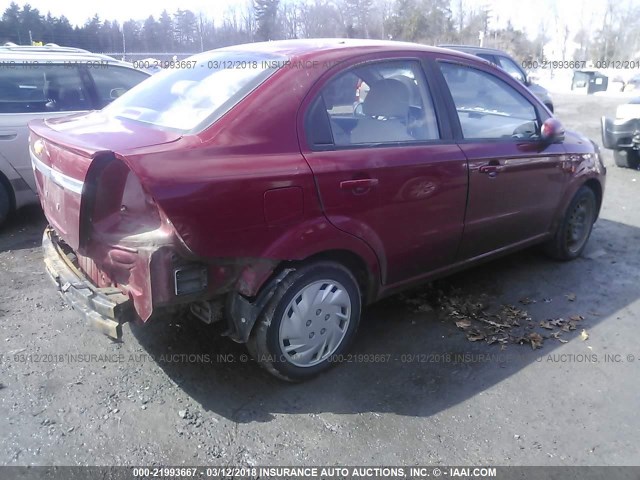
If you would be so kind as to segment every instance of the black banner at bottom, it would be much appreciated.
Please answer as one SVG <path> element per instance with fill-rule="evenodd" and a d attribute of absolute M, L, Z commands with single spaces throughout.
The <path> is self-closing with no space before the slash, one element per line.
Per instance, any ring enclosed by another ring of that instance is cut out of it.
<path fill-rule="evenodd" d="M 118 480 L 177 479 L 193 479 L 278 480 L 283 479 L 298 480 L 365 479 L 396 480 L 453 479 L 541 480 L 640 480 L 640 466 L 528 466 L 524 467 L 510 466 L 265 466 L 258 467 L 208 466 L 146 466 L 124 467 L 38 466 L 0 466 L 0 480 Z"/>

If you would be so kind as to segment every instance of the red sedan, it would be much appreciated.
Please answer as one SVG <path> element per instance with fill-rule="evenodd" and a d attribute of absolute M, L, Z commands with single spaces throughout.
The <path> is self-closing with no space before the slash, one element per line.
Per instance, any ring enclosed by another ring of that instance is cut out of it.
<path fill-rule="evenodd" d="M 146 322 L 185 307 L 206 323 L 225 322 L 228 337 L 247 344 L 256 361 L 283 379 L 302 380 L 325 369 L 348 347 L 358 327 L 362 306 L 405 288 L 518 249 L 542 242 L 556 259 L 578 258 L 586 245 L 602 201 L 605 172 L 596 144 L 578 133 L 567 132 L 537 98 L 506 73 L 476 57 L 449 50 L 404 43 L 355 40 L 297 40 L 230 47 L 200 54 L 148 79 L 99 112 L 31 123 L 30 150 L 41 200 L 49 223 L 43 238 L 46 266 L 66 299 L 95 327 L 119 339 L 124 321 Z"/>

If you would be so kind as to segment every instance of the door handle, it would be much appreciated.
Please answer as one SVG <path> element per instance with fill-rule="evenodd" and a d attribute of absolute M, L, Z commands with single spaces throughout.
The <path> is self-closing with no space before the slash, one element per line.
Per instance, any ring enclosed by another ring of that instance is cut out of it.
<path fill-rule="evenodd" d="M 340 188 L 346 190 L 365 190 L 378 186 L 379 180 L 375 178 L 366 178 L 364 179 L 360 179 L 348 180 L 340 182 Z"/>
<path fill-rule="evenodd" d="M 488 176 L 493 178 L 493 177 L 497 176 L 498 173 L 504 170 L 504 167 L 498 164 L 494 164 L 490 163 L 489 164 L 481 165 L 478 170 L 480 174 L 481 173 L 488 174 Z"/>
<path fill-rule="evenodd" d="M 17 132 L 0 131 L 0 140 L 12 140 L 16 138 L 17 136 Z"/>

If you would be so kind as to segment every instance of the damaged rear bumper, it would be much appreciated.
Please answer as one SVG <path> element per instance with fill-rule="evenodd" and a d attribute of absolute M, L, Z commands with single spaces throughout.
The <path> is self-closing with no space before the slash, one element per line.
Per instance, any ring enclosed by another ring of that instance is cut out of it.
<path fill-rule="evenodd" d="M 120 340 L 122 336 L 122 324 L 130 320 L 132 315 L 132 301 L 117 288 L 98 288 L 93 285 L 80 270 L 76 267 L 60 245 L 54 230 L 47 226 L 44 232 L 42 244 L 46 268 L 64 300 L 83 316 L 89 326 L 115 339 Z"/>

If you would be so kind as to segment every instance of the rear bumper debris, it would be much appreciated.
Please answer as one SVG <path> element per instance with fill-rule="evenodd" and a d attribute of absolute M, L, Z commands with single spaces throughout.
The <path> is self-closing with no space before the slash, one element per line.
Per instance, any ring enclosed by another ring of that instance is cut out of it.
<path fill-rule="evenodd" d="M 46 268 L 62 297 L 72 308 L 81 314 L 89 326 L 116 340 L 120 340 L 122 336 L 122 324 L 130 320 L 132 316 L 132 301 L 117 288 L 96 288 L 74 264 L 61 247 L 53 228 L 47 227 L 44 232 L 42 244 Z"/>

